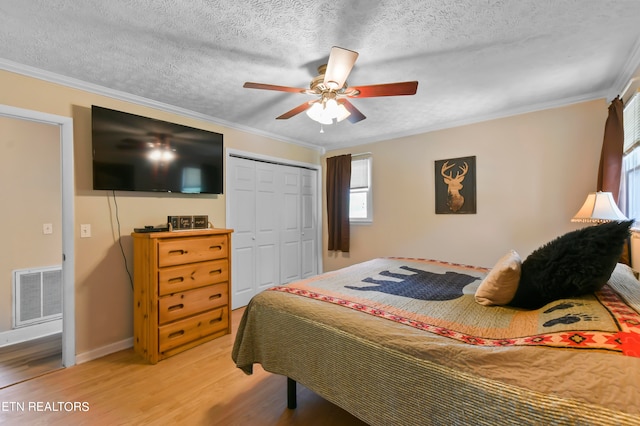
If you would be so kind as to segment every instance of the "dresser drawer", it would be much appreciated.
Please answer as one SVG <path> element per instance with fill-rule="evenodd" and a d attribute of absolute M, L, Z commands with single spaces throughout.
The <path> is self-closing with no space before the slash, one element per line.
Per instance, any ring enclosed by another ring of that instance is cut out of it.
<path fill-rule="evenodd" d="M 229 262 L 225 259 L 164 268 L 158 272 L 158 295 L 163 296 L 212 284 L 229 281 Z"/>
<path fill-rule="evenodd" d="M 163 352 L 198 339 L 205 336 L 228 329 L 228 307 L 225 306 L 220 308 L 192 317 L 162 326 L 158 327 L 159 339 L 159 351 Z"/>
<path fill-rule="evenodd" d="M 228 241 L 226 235 L 216 235 L 204 237 L 186 238 L 163 240 L 158 242 L 158 266 L 163 267 L 224 258 L 228 257 Z"/>
<path fill-rule="evenodd" d="M 164 324 L 173 321 L 205 311 L 223 306 L 228 304 L 228 285 L 226 282 L 179 293 L 159 298 L 158 306 L 159 324 Z"/>

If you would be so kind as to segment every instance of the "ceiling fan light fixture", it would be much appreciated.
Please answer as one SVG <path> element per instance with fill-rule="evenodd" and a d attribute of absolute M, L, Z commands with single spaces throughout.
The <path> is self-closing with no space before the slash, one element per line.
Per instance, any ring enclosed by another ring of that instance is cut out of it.
<path fill-rule="evenodd" d="M 328 99 L 325 104 L 324 108 L 325 112 L 326 115 L 331 118 L 335 118 L 337 117 L 338 109 L 338 105 L 335 99 Z"/>
<path fill-rule="evenodd" d="M 342 121 L 351 115 L 351 114 L 346 108 L 343 104 L 339 104 L 336 118 L 338 122 Z"/>
<path fill-rule="evenodd" d="M 367 118 L 347 98 L 366 98 L 407 95 L 416 95 L 418 81 L 411 81 L 351 87 L 347 85 L 347 79 L 353 67 L 358 56 L 357 52 L 335 46 L 331 50 L 327 63 L 318 67 L 318 75 L 312 79 L 308 89 L 259 83 L 246 82 L 243 87 L 248 88 L 297 93 L 320 97 L 312 101 L 305 102 L 277 117 L 277 120 L 290 118 L 304 112 L 313 120 L 328 125 L 342 121 L 347 118 L 353 125 Z"/>
<path fill-rule="evenodd" d="M 338 122 L 342 121 L 350 115 L 350 113 L 343 104 L 338 104 L 334 98 L 315 103 L 305 112 L 311 119 L 320 123 L 328 125 L 333 124 L 334 119 Z"/>
<path fill-rule="evenodd" d="M 334 118 L 338 122 L 340 122 L 346 118 L 351 114 L 345 107 L 343 104 L 338 104 L 335 99 L 330 99 L 326 102 L 325 109 L 325 114 L 333 120 Z"/>
<path fill-rule="evenodd" d="M 333 123 L 332 119 L 327 115 L 325 111 L 324 104 L 318 103 L 314 103 L 306 112 L 309 118 L 320 123 L 329 125 Z"/>

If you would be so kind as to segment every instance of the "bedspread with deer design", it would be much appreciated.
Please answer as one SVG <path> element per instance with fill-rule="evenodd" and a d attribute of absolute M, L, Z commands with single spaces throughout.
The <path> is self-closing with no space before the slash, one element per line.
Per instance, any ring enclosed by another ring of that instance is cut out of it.
<path fill-rule="evenodd" d="M 487 346 L 540 346 L 594 350 L 637 356 L 640 351 L 640 306 L 630 293 L 638 289 L 628 289 L 616 276 L 630 272 L 621 270 L 625 265 L 618 265 L 608 284 L 598 294 L 553 302 L 538 310 L 528 311 L 505 307 L 489 307 L 476 304 L 474 297 L 475 290 L 489 271 L 485 268 L 455 264 L 432 260 L 400 258 L 381 258 L 284 286 L 271 287 L 271 291 L 284 292 L 339 305 L 472 345 Z"/>

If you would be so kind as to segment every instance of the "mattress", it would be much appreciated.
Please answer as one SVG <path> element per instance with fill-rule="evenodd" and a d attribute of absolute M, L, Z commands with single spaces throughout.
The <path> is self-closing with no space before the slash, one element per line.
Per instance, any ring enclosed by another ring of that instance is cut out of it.
<path fill-rule="evenodd" d="M 383 258 L 370 261 L 288 285 L 275 287 L 254 297 L 247 307 L 238 330 L 232 356 L 238 367 L 251 375 L 253 363 L 260 363 L 266 371 L 290 377 L 371 425 L 460 424 L 637 424 L 640 416 L 640 362 L 632 339 L 639 331 L 640 285 L 629 268 L 619 263 L 602 292 L 578 298 L 560 300 L 532 312 L 504 307 L 485 307 L 474 302 L 473 293 L 488 271 L 482 268 L 421 259 Z M 414 288 L 409 295 L 399 283 L 411 281 Z M 436 290 L 422 288 L 428 280 Z"/>

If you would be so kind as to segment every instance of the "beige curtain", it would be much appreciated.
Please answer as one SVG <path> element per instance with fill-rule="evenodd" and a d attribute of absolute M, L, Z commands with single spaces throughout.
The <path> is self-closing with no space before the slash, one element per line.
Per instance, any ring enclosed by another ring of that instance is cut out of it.
<path fill-rule="evenodd" d="M 327 158 L 327 173 L 326 177 L 327 205 L 328 233 L 328 250 L 335 250 L 349 253 L 350 239 L 349 206 L 350 192 L 351 166 L 351 153 L 339 156 Z"/>
<path fill-rule="evenodd" d="M 623 113 L 623 104 L 621 98 L 617 97 L 610 103 L 608 117 L 606 121 L 598 174 L 597 191 L 611 192 L 615 201 L 618 202 L 622 164 L 624 140 Z"/>

